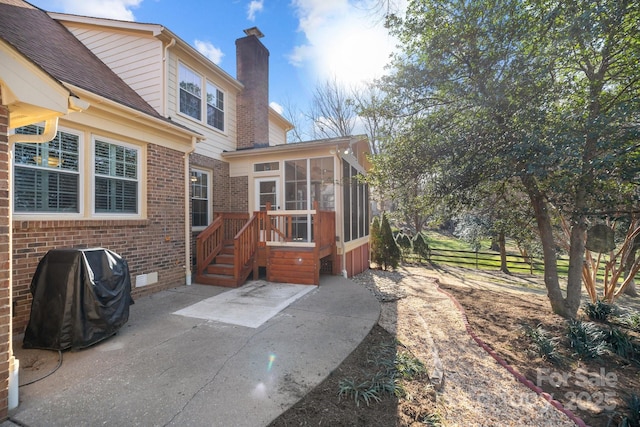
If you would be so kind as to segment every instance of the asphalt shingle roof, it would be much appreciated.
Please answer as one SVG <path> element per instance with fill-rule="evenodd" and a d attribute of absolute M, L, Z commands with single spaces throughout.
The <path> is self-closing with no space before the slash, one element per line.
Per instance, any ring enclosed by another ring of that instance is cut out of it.
<path fill-rule="evenodd" d="M 64 83 L 68 83 L 154 117 L 169 121 L 163 117 L 60 23 L 53 19 L 44 11 L 26 2 L 19 0 L 0 0 L 0 37 L 54 78 Z"/>

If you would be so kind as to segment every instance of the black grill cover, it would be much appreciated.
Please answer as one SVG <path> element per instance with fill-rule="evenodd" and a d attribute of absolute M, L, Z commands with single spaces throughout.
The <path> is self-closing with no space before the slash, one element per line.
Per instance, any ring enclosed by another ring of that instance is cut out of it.
<path fill-rule="evenodd" d="M 57 249 L 49 251 L 41 260 L 32 279 L 30 290 L 33 296 L 30 318 L 23 341 L 23 348 L 32 348 L 60 350 L 85 348 L 116 333 L 118 329 L 128 321 L 129 307 L 133 302 L 131 295 L 131 282 L 127 262 L 114 252 L 101 248 L 90 249 Z"/>

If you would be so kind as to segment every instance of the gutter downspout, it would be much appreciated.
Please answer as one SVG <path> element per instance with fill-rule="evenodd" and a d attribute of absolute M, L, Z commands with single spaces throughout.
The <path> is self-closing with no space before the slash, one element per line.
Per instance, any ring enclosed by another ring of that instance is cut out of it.
<path fill-rule="evenodd" d="M 58 123 L 59 117 L 49 119 L 45 120 L 44 130 L 42 134 L 14 134 L 8 135 L 8 140 L 10 145 L 17 142 L 26 143 L 46 143 L 54 139 L 58 131 Z M 90 104 L 87 102 L 71 94 L 68 98 L 68 113 L 75 112 L 81 112 L 89 108 Z"/>
<path fill-rule="evenodd" d="M 191 233 L 190 210 L 190 182 L 191 184 L 190 175 L 190 154 L 194 152 L 198 139 L 194 136 L 192 139 L 191 149 L 184 153 L 184 188 L 185 206 L 184 210 L 185 222 L 185 282 L 188 287 L 192 284 L 192 272 L 191 268 L 192 264 L 191 255 Z"/>
<path fill-rule="evenodd" d="M 169 72 L 168 67 L 169 69 L 168 58 L 168 50 L 176 44 L 176 39 L 172 38 L 170 42 L 166 45 L 164 49 L 163 62 L 163 70 L 164 74 L 163 83 L 162 88 L 163 86 L 163 94 L 162 92 L 163 100 L 163 107 L 162 116 L 167 118 L 168 108 L 168 78 Z"/>
<path fill-rule="evenodd" d="M 58 117 L 54 117 L 56 118 L 46 120 L 45 123 L 44 130 L 42 134 L 14 134 L 8 135 L 9 144 L 13 144 L 17 142 L 28 143 L 46 143 L 52 140 L 56 136 L 58 129 Z"/>

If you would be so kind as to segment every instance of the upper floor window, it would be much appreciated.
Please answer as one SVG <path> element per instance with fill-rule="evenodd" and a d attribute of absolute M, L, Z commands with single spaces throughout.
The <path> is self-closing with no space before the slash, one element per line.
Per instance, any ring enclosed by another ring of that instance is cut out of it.
<path fill-rule="evenodd" d="M 180 62 L 179 67 L 179 111 L 199 121 L 205 120 L 206 124 L 224 132 L 224 93 L 212 83 L 205 80 L 202 76 Z M 207 91 L 202 91 L 204 87 Z M 206 112 L 203 116 L 203 110 Z"/>
<path fill-rule="evenodd" d="M 138 212 L 138 203 L 139 197 L 138 193 L 139 163 L 139 149 L 99 140 L 95 140 L 95 151 L 94 162 L 95 172 L 95 199 L 95 213 L 130 213 L 134 214 Z"/>
<path fill-rule="evenodd" d="M 188 115 L 198 120 L 201 120 L 202 86 L 202 78 L 190 69 L 180 63 L 179 68 L 179 88 L 179 105 L 180 112 Z"/>
<path fill-rule="evenodd" d="M 50 213 L 55 212 L 80 213 L 80 156 L 81 138 L 79 134 L 63 131 L 58 131 L 55 138 L 47 143 L 16 143 L 14 147 L 14 211 L 22 213 Z M 42 126 L 31 125 L 16 129 L 16 134 L 41 134 L 43 130 Z"/>
<path fill-rule="evenodd" d="M 214 127 L 224 132 L 224 96 L 223 92 L 209 82 L 207 82 L 207 124 Z"/>

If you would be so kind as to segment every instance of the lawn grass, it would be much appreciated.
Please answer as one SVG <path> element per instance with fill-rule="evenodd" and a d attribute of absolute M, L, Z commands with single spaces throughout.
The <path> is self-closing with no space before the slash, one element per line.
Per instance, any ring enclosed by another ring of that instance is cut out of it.
<path fill-rule="evenodd" d="M 451 236 L 432 230 L 423 232 L 432 251 L 432 257 L 431 262 L 452 265 L 456 265 L 487 270 L 500 271 L 501 262 L 499 252 L 490 250 L 490 240 L 481 241 L 481 250 L 476 253 L 469 243 Z M 544 274 L 543 259 L 534 257 L 532 265 L 523 258 L 515 245 L 507 243 L 507 267 L 509 271 L 533 274 Z M 568 272 L 569 263 L 568 256 L 563 255 L 558 258 L 557 265 L 559 274 L 565 276 Z M 601 264 L 600 281 L 603 276 L 603 264 Z M 444 251 L 458 251 L 449 253 Z"/>

